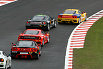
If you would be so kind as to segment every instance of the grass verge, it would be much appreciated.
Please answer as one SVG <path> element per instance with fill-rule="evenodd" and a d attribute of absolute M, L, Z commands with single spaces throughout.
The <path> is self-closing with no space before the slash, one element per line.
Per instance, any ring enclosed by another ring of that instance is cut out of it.
<path fill-rule="evenodd" d="M 93 25 L 89 30 L 86 36 L 85 45 L 84 43 L 84 48 L 80 49 L 74 49 L 73 64 L 73 69 L 103 69 L 103 16 L 102 18 L 98 20 L 98 21 L 93 24 Z"/>

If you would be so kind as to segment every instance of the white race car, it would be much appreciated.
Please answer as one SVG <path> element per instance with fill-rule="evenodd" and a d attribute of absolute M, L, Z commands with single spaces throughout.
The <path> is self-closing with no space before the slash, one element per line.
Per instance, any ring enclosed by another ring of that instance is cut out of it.
<path fill-rule="evenodd" d="M 2 51 L 0 51 L 0 69 L 3 68 L 1 69 L 6 69 L 10 67 L 11 67 L 11 57 L 6 55 L 6 53 Z"/>

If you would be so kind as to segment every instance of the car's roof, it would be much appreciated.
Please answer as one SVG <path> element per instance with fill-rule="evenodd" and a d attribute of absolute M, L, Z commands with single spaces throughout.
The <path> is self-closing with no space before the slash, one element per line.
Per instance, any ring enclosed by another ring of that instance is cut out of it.
<path fill-rule="evenodd" d="M 80 9 L 67 9 L 64 11 L 68 10 L 72 10 L 76 11 Z"/>

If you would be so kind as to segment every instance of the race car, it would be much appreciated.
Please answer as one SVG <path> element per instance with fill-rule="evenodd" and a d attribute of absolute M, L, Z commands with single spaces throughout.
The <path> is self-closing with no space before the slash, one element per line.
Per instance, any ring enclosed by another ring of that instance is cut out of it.
<path fill-rule="evenodd" d="M 11 68 L 11 58 L 12 57 L 8 56 L 7 55 L 5 52 L 1 51 L 0 51 L 0 69 L 4 69 Z"/>
<path fill-rule="evenodd" d="M 28 29 L 26 30 L 22 33 L 19 35 L 18 40 L 18 41 L 21 40 L 31 40 L 37 42 L 38 45 L 42 47 L 44 46 L 44 44 L 49 42 L 49 37 L 50 39 L 49 35 L 50 37 L 49 33 L 45 33 L 43 30 L 37 29 Z"/>
<path fill-rule="evenodd" d="M 31 59 L 29 58 L 34 59 L 39 59 L 39 57 L 41 54 L 41 49 L 37 44 L 35 41 L 17 41 L 16 43 L 12 43 L 11 53 L 11 57 L 14 58 L 28 58 Z"/>
<path fill-rule="evenodd" d="M 53 27 L 56 28 L 56 20 L 53 18 L 47 15 L 35 15 L 32 19 L 27 21 L 26 25 L 26 29 L 34 28 L 38 29 L 37 28 L 41 29 L 40 28 L 44 30 L 50 30 L 52 26 Z"/>
<path fill-rule="evenodd" d="M 87 17 L 87 13 L 85 12 L 81 12 L 80 10 L 76 9 L 66 9 L 63 13 L 58 15 L 58 23 L 77 23 L 78 24 L 84 21 L 86 21 Z"/>

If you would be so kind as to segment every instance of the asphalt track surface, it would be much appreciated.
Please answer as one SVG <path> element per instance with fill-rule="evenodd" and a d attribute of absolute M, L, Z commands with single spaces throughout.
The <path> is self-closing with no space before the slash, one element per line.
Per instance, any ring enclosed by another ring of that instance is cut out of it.
<path fill-rule="evenodd" d="M 10 47 L 10 45 L 11 43 L 16 41 L 18 36 L 21 32 L 25 30 L 25 26 L 26 20 L 27 20 L 34 16 L 33 15 L 41 13 L 47 14 L 52 16 L 56 18 L 58 17 L 56 16 L 64 10 L 68 8 L 75 8 L 86 11 L 88 13 L 88 17 L 89 16 L 103 9 L 103 0 L 70 0 L 20 0 L 18 1 L 13 3 L 0 7 L 0 50 L 2 50 L 6 52 L 8 55 L 10 52 L 11 45 Z M 77 25 L 73 25 L 63 24 L 62 25 L 58 24 L 57 27 L 58 28 L 52 29 L 50 30 L 51 40 L 50 38 L 50 43 L 46 44 L 44 48 L 43 46 L 42 53 L 42 55 L 39 60 L 25 60 L 13 59 L 12 62 L 12 68 L 10 69 L 64 69 L 65 52 L 67 44 L 68 39 L 72 31 L 76 26 Z"/>

